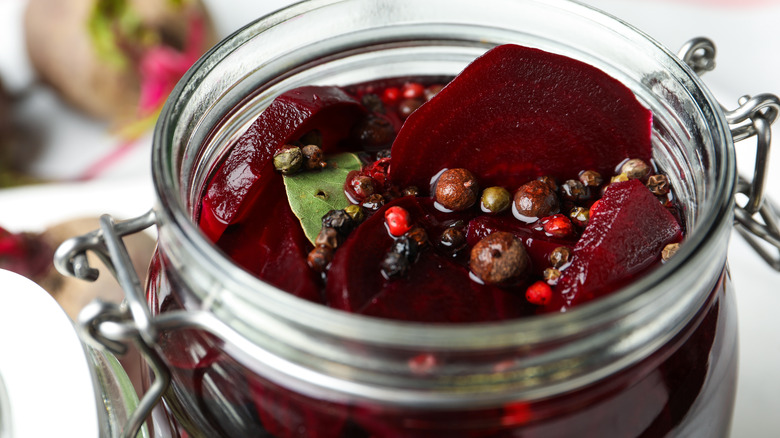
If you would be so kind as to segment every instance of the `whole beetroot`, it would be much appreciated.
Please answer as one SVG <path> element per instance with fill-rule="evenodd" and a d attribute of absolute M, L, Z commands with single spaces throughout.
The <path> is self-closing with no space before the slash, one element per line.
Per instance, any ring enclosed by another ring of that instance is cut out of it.
<path fill-rule="evenodd" d="M 29 0 L 24 19 L 24 25 L 27 50 L 32 64 L 42 80 L 48 83 L 67 101 L 75 107 L 97 118 L 109 121 L 116 125 L 123 125 L 154 114 L 183 73 L 203 53 L 216 42 L 214 27 L 206 10 L 200 0 Z"/>

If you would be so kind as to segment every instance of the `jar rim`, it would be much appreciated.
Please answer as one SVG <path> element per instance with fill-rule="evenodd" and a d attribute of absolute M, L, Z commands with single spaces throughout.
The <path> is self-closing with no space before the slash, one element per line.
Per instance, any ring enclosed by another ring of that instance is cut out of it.
<path fill-rule="evenodd" d="M 710 110 L 714 116 L 713 143 L 723 159 L 718 164 L 716 184 L 713 188 L 715 201 L 700 212 L 701 220 L 673 259 L 610 295 L 576 307 L 565 313 L 498 322 L 459 324 L 435 324 L 378 319 L 341 311 L 300 299 L 267 284 L 245 271 L 235 269 L 235 265 L 209 241 L 192 220 L 187 208 L 186 195 L 177 190 L 179 184 L 170 152 L 165 146 L 173 142 L 179 104 L 187 100 L 190 86 L 200 80 L 199 70 L 206 69 L 256 35 L 309 11 L 340 3 L 356 3 L 362 0 L 316 0 L 298 3 L 254 21 L 217 45 L 192 67 L 172 92 L 162 112 L 154 133 L 153 162 L 153 178 L 158 200 L 157 213 L 165 218 L 160 233 L 169 233 L 188 250 L 212 261 L 208 268 L 227 283 L 222 291 L 237 285 L 237 290 L 248 289 L 263 293 L 265 310 L 277 317 L 288 312 L 295 313 L 297 324 L 335 335 L 375 344 L 403 347 L 457 348 L 494 348 L 522 343 L 535 344 L 575 335 L 583 326 L 594 327 L 613 321 L 616 314 L 626 316 L 637 311 L 666 293 L 663 286 L 673 284 L 685 278 L 688 265 L 716 254 L 713 250 L 721 241 L 711 237 L 728 235 L 733 211 L 736 170 L 733 143 L 724 114 L 708 89 L 694 72 L 660 43 L 624 21 L 581 3 L 565 0 L 551 2 L 557 7 L 598 22 L 617 33 L 628 34 L 642 43 L 644 50 L 653 50 L 673 63 L 685 77 L 679 79 L 689 86 L 692 94 L 703 97 L 697 104 Z"/>

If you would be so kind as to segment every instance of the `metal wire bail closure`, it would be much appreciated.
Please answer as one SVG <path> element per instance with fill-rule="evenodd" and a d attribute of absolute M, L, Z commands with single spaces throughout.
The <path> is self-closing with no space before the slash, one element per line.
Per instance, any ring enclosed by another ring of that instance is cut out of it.
<path fill-rule="evenodd" d="M 125 301 L 120 305 L 95 300 L 79 313 L 77 326 L 81 339 L 100 349 L 106 349 L 116 354 L 122 354 L 127 351 L 128 342 L 133 342 L 146 360 L 154 373 L 153 382 L 130 417 L 123 431 L 123 437 L 130 438 L 137 436 L 149 415 L 170 383 L 169 371 L 154 348 L 158 331 L 145 300 L 144 290 L 133 266 L 122 237 L 139 232 L 155 224 L 155 214 L 153 210 L 141 216 L 124 222 L 116 222 L 107 214 L 100 218 L 100 229 L 84 235 L 67 240 L 55 251 L 54 264 L 60 273 L 89 281 L 97 280 L 98 271 L 90 266 L 87 260 L 87 251 L 92 251 L 103 261 L 125 292 Z"/>
<path fill-rule="evenodd" d="M 734 143 L 756 136 L 756 154 L 754 172 L 752 179 L 740 176 L 736 185 L 736 193 L 744 196 L 748 200 L 742 205 L 737 205 L 735 209 L 735 229 L 773 269 L 780 271 L 780 227 L 778 227 L 778 208 L 764 195 L 769 163 L 771 140 L 771 127 L 780 112 L 780 99 L 774 94 L 760 94 L 756 96 L 744 96 L 739 99 L 739 107 L 730 111 L 723 108 L 726 119 L 730 126 Z M 699 37 L 686 42 L 678 53 L 679 58 L 700 75 L 715 68 L 716 49 L 714 43 L 707 38 Z"/>

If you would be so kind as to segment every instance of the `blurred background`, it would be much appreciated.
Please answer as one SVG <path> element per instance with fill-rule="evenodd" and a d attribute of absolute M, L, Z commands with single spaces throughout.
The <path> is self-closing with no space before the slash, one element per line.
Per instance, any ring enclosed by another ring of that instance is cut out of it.
<path fill-rule="evenodd" d="M 186 1 L 132 0 L 140 12 L 129 14 L 121 1 L 103 1 L 104 7 L 95 8 L 96 0 L 0 0 L 0 227 L 12 234 L 46 235 L 52 244 L 95 227 L 94 217 L 105 212 L 122 219 L 142 214 L 155 204 L 150 171 L 151 133 L 159 107 L 179 77 L 209 46 L 256 18 L 293 2 L 284 0 L 214 0 Z M 706 36 L 714 40 L 718 48 L 717 67 L 703 78 L 725 108 L 734 109 L 740 95 L 766 93 L 780 94 L 780 0 L 592 0 L 584 2 L 610 13 L 646 32 L 674 52 L 692 37 Z M 730 250 L 730 264 L 737 292 L 740 316 L 741 370 L 733 437 L 774 437 L 780 435 L 780 320 L 780 290 L 775 286 L 780 278 L 735 233 Z M 84 303 L 47 274 L 46 267 L 26 267 L 28 275 L 49 286 L 70 314 L 75 314 Z M 750 140 L 737 144 L 740 172 L 751 175 L 755 143 Z M 771 166 L 768 193 L 780 201 L 780 157 L 776 151 Z M 153 247 L 153 237 L 148 236 L 137 243 L 140 265 Z M 119 299 L 122 293 L 104 285 L 93 293 Z M 99 59 L 90 50 L 92 40 L 101 52 Z M 112 47 L 122 47 L 123 58 Z"/>

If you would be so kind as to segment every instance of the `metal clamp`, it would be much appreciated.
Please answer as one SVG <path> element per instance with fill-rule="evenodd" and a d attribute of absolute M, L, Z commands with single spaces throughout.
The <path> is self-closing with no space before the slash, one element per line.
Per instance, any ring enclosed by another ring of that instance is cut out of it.
<path fill-rule="evenodd" d="M 780 98 L 772 94 L 762 94 L 755 96 L 744 96 L 739 99 L 739 107 L 733 110 L 722 108 L 731 131 L 734 143 L 756 136 L 756 157 L 753 177 L 749 180 L 740 176 L 736 186 L 736 193 L 744 195 L 747 199 L 744 205 L 737 205 L 735 211 L 735 229 L 773 269 L 780 271 L 780 229 L 778 225 L 778 210 L 771 201 L 765 197 L 765 189 L 769 164 L 771 141 L 771 127 L 780 112 Z M 716 47 L 710 39 L 700 37 L 689 41 L 678 51 L 678 56 L 699 75 L 712 70 L 715 65 Z M 776 250 L 776 255 L 770 250 Z"/>
<path fill-rule="evenodd" d="M 155 224 L 156 218 L 153 210 L 139 217 L 123 222 L 116 222 L 107 214 L 100 218 L 100 228 L 90 233 L 67 240 L 55 252 L 54 263 L 59 273 L 90 281 L 97 280 L 98 271 L 90 266 L 87 260 L 87 251 L 92 251 L 102 260 L 125 291 L 126 299 L 119 305 L 96 300 L 85 307 L 79 314 L 77 325 L 81 338 L 100 349 L 105 348 L 116 354 L 126 353 L 128 343 L 133 342 L 148 362 L 154 374 L 153 382 L 128 420 L 122 435 L 127 438 L 136 437 L 153 409 L 170 383 L 170 373 L 154 348 L 158 331 L 153 321 L 144 297 L 144 291 L 122 240 L 123 236 L 139 232 Z"/>

